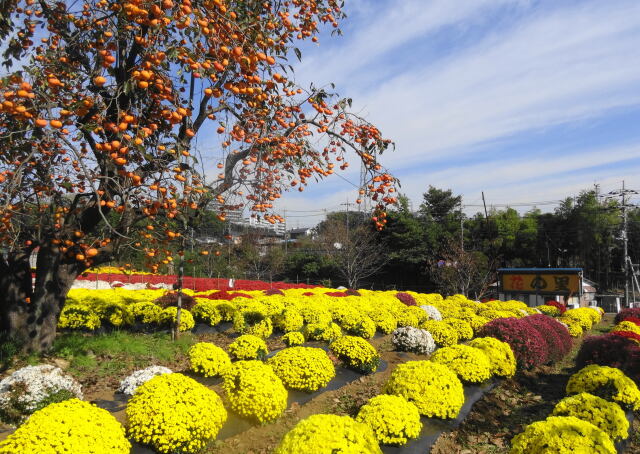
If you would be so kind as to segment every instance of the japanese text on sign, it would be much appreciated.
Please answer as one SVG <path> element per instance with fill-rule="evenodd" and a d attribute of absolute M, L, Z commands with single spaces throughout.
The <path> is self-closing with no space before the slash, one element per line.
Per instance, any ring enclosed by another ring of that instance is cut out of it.
<path fill-rule="evenodd" d="M 502 274 L 501 277 L 502 290 L 506 292 L 539 293 L 564 294 L 572 293 L 577 294 L 580 289 L 580 276 L 576 274 L 546 274 L 524 273 L 516 274 Z"/>

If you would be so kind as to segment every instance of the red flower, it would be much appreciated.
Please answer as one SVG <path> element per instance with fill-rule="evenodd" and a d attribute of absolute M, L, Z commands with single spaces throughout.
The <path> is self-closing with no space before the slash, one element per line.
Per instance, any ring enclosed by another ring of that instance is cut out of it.
<path fill-rule="evenodd" d="M 417 302 L 413 296 L 405 292 L 397 292 L 395 296 L 403 303 L 408 306 L 417 306 Z"/>

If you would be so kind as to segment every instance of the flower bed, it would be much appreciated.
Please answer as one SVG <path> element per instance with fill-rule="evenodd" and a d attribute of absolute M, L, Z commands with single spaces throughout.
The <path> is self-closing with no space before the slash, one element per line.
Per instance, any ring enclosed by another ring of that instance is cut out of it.
<path fill-rule="evenodd" d="M 303 347 L 290 347 L 279 352 L 267 361 L 275 373 L 282 381 L 287 388 L 308 392 L 312 392 L 326 386 L 335 375 L 335 368 L 325 351 L 319 348 Z"/>

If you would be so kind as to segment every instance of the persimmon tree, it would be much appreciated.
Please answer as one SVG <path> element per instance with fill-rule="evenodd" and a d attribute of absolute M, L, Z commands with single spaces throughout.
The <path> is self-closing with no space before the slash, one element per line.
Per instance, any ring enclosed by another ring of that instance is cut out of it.
<path fill-rule="evenodd" d="M 3 336 L 19 340 L 25 350 L 40 351 L 52 345 L 58 318 L 73 280 L 88 268 L 117 258 L 124 248 L 135 248 L 145 252 L 151 271 L 173 260 L 169 243 L 182 237 L 180 226 L 188 224 L 205 207 L 215 206 L 222 221 L 227 210 L 243 207 L 273 223 L 283 221 L 273 210 L 273 203 L 289 188 L 301 190 L 310 182 L 327 177 L 354 157 L 362 162 L 370 178 L 359 196 L 373 198 L 375 225 L 382 228 L 384 206 L 395 202 L 395 179 L 378 164 L 378 155 L 391 145 L 376 127 L 349 111 L 350 101 L 316 87 L 303 88 L 294 83 L 289 63 L 299 53 L 297 41 L 317 41 L 322 26 L 337 27 L 343 16 L 339 0 L 87 0 L 83 1 L 7 0 L 0 7 L 0 44 L 8 74 L 0 80 L 0 240 L 4 248 L 0 262 L 0 326 Z M 33 277 L 28 258 L 36 252 L 37 260 Z"/>

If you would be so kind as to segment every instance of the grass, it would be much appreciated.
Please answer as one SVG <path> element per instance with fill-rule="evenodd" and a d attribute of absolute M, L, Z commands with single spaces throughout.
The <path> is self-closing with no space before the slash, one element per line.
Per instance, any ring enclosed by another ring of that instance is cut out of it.
<path fill-rule="evenodd" d="M 153 364 L 172 364 L 184 358 L 189 347 L 195 342 L 195 338 L 190 334 L 183 334 L 177 341 L 173 341 L 168 333 L 156 333 L 152 334 L 132 333 L 120 331 L 94 335 L 88 335 L 80 333 L 64 333 L 58 336 L 54 343 L 51 355 L 69 361 L 70 371 L 81 380 L 90 375 L 96 375 L 100 377 L 117 376 L 129 369 L 143 367 Z"/>

